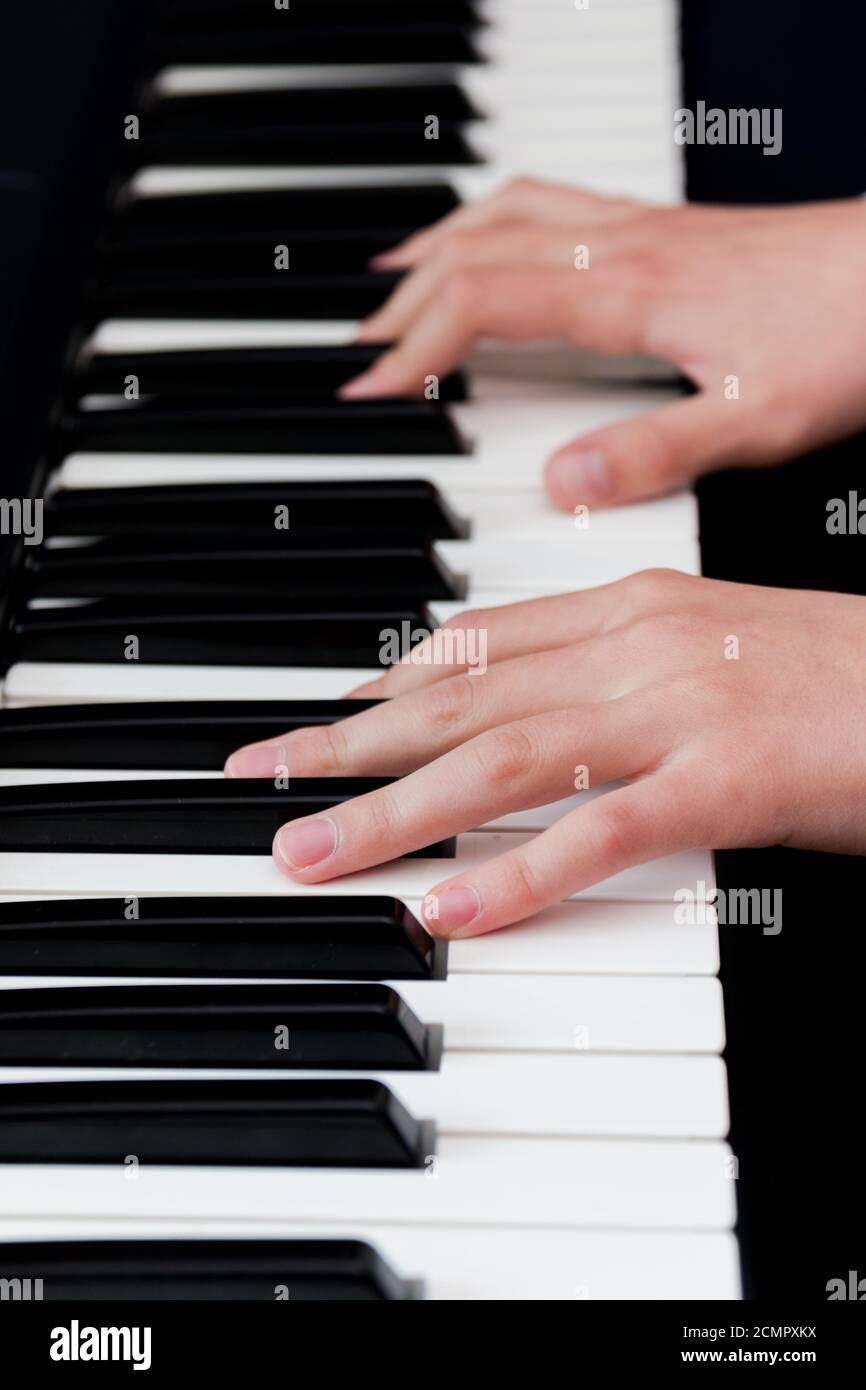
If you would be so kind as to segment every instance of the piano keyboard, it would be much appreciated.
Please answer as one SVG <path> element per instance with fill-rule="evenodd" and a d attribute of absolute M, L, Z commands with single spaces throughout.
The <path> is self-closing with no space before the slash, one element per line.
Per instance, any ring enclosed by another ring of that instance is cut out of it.
<path fill-rule="evenodd" d="M 686 494 L 593 516 L 587 530 L 546 505 L 539 478 L 543 458 L 563 440 L 656 403 L 664 391 L 645 363 L 629 383 L 573 353 L 482 348 L 437 399 L 354 409 L 331 393 L 352 372 L 354 327 L 392 283 L 365 270 L 368 257 L 452 206 L 527 174 L 665 202 L 681 195 L 678 151 L 670 135 L 679 74 L 674 0 L 616 0 L 582 9 L 552 0 L 476 0 L 435 6 L 429 21 L 377 0 L 357 19 L 325 2 L 257 18 L 238 0 L 177 0 L 153 34 L 139 104 L 142 141 L 123 144 L 48 465 L 45 545 L 23 553 L 0 710 L 0 1163 L 0 1276 L 35 1269 L 78 1297 L 144 1297 L 156 1277 L 178 1297 L 215 1297 L 248 1284 L 269 1298 L 285 1267 L 293 1297 L 476 1299 L 738 1298 L 739 1282 L 716 927 L 677 921 L 675 893 L 713 890 L 711 856 L 693 852 L 625 871 L 514 929 L 435 947 L 419 923 L 420 905 L 442 862 L 415 856 L 315 887 L 289 883 L 270 863 L 267 818 L 298 789 L 217 782 L 240 726 L 339 718 L 346 690 L 380 673 L 375 633 L 393 620 L 430 628 L 463 610 L 607 582 L 656 564 L 699 572 L 696 501 Z M 520 842 L 572 807 L 571 799 L 474 828 L 437 848 L 462 867 Z M 284 282 L 253 264 L 283 230 L 297 261 Z M 287 498 L 290 544 L 265 546 L 262 518 Z M 202 854 L 195 819 L 218 825 L 222 854 Z M 270 801 L 257 820 L 238 817 L 253 794 Z M 428 113 L 440 117 L 439 141 L 417 135 Z M 286 1057 L 272 1040 L 282 1026 L 295 1041 Z M 123 659 L 129 634 L 140 639 L 140 659 Z M 130 377 L 141 382 L 141 400 L 123 396 Z"/>

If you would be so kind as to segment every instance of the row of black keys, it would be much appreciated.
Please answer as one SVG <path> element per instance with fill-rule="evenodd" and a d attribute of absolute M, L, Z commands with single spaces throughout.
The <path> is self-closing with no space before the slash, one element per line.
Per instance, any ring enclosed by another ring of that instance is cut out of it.
<path fill-rule="evenodd" d="M 137 198 L 121 196 L 97 243 L 83 302 L 84 318 L 126 315 L 148 318 L 192 316 L 340 320 L 365 317 L 378 308 L 399 280 L 398 274 L 371 268 L 370 258 L 456 208 L 459 199 L 445 182 L 420 186 L 242 191 Z M 440 142 L 421 142 L 434 151 Z"/>
<path fill-rule="evenodd" d="M 425 605 L 430 600 L 462 601 L 466 594 L 466 578 L 452 571 L 435 548 L 434 540 L 464 538 L 469 528 L 435 489 L 423 481 L 169 487 L 60 491 L 49 497 L 43 514 L 47 546 L 22 546 L 14 600 L 7 614 L 2 654 L 7 665 L 19 660 L 128 661 L 127 635 L 136 635 L 140 661 L 192 664 L 377 667 L 382 661 L 383 631 L 399 634 L 401 654 L 437 625 Z M 74 606 L 30 607 L 31 599 L 88 599 Z M 55 544 L 67 537 L 87 538 L 83 545 Z"/>
<path fill-rule="evenodd" d="M 414 1280 L 397 1277 L 376 1252 L 363 1241 L 325 1240 L 248 1239 L 173 1239 L 0 1242 L 0 1277 L 9 1299 L 49 1301 L 222 1301 L 405 1301 L 423 1297 L 423 1288 Z"/>
<path fill-rule="evenodd" d="M 434 11 L 426 13 L 390 0 L 370 0 L 360 9 L 346 0 L 326 0 L 323 4 L 292 0 L 284 5 L 225 3 L 175 5 L 169 0 L 157 8 L 145 55 L 156 67 L 171 63 L 194 64 L 263 63 L 320 64 L 354 63 L 392 64 L 425 62 L 440 64 L 458 64 L 479 61 L 473 37 L 480 24 L 478 8 L 471 0 L 438 0 Z"/>
<path fill-rule="evenodd" d="M 422 1024 L 392 988 L 377 984 L 75 986 L 3 991 L 0 1003 L 0 1064 L 10 1066 L 202 1067 L 369 1070 L 436 1070 L 441 1052 L 441 1028 Z M 135 1153 L 142 1162 L 419 1168 L 433 1150 L 431 1124 L 413 1118 L 384 1085 L 361 1078 L 352 1081 L 230 1080 L 28 1083 L 0 1086 L 0 1162 L 115 1162 L 119 1153 Z M 445 949 L 430 939 L 406 907 L 392 899 L 219 899 L 68 900 L 9 903 L 0 906 L 0 972 L 69 976 L 79 972 L 169 977 L 228 976 L 348 981 L 381 977 L 436 980 L 445 974 Z"/>

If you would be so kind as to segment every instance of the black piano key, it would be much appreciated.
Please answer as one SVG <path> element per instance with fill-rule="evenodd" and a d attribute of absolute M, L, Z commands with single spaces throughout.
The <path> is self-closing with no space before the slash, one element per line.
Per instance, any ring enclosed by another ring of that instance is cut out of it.
<path fill-rule="evenodd" d="M 115 241 L 102 245 L 92 264 L 94 281 L 116 287 L 127 283 L 140 290 L 144 284 L 189 277 L 228 281 L 272 274 L 279 245 L 287 247 L 290 269 L 279 273 L 306 276 L 365 275 L 373 257 L 405 240 L 415 230 L 404 225 L 357 231 L 341 228 L 298 230 L 288 228 L 266 231 L 155 238 L 151 240 Z"/>
<path fill-rule="evenodd" d="M 271 7 L 269 0 L 254 6 L 247 0 L 162 0 L 158 21 L 161 31 L 199 29 L 203 24 L 217 21 L 224 26 L 248 24 Z M 278 14 L 274 23 L 284 23 L 288 19 L 300 28 L 311 23 L 344 23 L 358 19 L 358 0 L 290 0 L 283 15 Z M 364 0 L 363 13 L 369 24 L 426 22 L 428 16 L 424 10 L 415 11 L 402 0 Z M 469 24 L 479 19 L 477 0 L 436 0 L 436 16 L 442 20 Z M 269 16 L 265 15 L 261 21 L 267 25 Z"/>
<path fill-rule="evenodd" d="M 273 257 L 268 272 L 240 277 L 230 270 L 221 276 L 180 276 L 136 281 L 95 279 L 85 292 L 85 311 L 94 317 L 129 316 L 143 318 L 183 317 L 335 320 L 362 319 L 379 309 L 399 282 L 401 275 L 378 272 L 296 274 L 290 269 L 275 269 Z"/>
<path fill-rule="evenodd" d="M 414 1119 L 383 1084 L 361 1080 L 333 1081 L 248 1079 L 211 1081 L 200 1080 L 7 1083 L 0 1085 L 0 1163 L 89 1163 L 121 1166 L 132 1157 L 141 1165 L 309 1166 L 418 1168 L 431 1150 L 431 1126 Z"/>
<path fill-rule="evenodd" d="M 346 602 L 336 612 L 332 602 L 309 600 L 301 607 L 270 602 L 255 607 L 230 603 L 98 600 L 71 605 L 21 610 L 11 623 L 10 657 L 14 660 L 165 664 L 376 668 L 384 660 L 399 659 L 436 626 L 424 606 L 406 603 L 366 609 Z"/>
<path fill-rule="evenodd" d="M 188 30 L 155 32 L 145 47 L 144 60 L 155 68 L 171 65 L 270 64 L 334 65 L 341 64 L 434 64 L 463 65 L 480 61 L 480 54 L 473 41 L 474 24 L 459 20 L 396 20 L 373 24 L 357 15 L 340 23 L 292 24 L 291 10 L 258 10 L 255 21 L 240 22 L 236 27 L 218 28 L 213 24 L 193 25 Z"/>
<path fill-rule="evenodd" d="M 479 119 L 481 113 L 456 82 L 401 84 L 285 87 L 276 82 L 273 87 L 238 90 L 197 92 L 157 97 L 143 106 L 139 135 L 145 140 L 155 136 L 216 134 L 221 139 L 234 133 L 260 132 L 276 127 L 306 131 L 323 128 L 337 130 L 356 127 L 421 124 L 433 113 L 444 123 L 463 123 Z"/>
<path fill-rule="evenodd" d="M 201 779 L 43 784 L 0 787 L 0 851 L 28 851 L 128 853 L 270 854 L 275 833 L 286 822 L 302 816 L 322 815 L 341 803 L 391 783 L 393 778 L 285 778 L 289 786 L 276 785 L 278 779 Z M 409 857 L 453 857 L 457 849 L 453 837 L 409 853 Z"/>
<path fill-rule="evenodd" d="M 232 130 L 220 129 L 189 130 L 179 129 L 151 134 L 144 115 L 140 140 L 119 142 L 118 153 L 127 169 L 160 165 L 235 165 L 320 167 L 376 164 L 382 166 L 471 166 L 481 161 L 458 124 L 441 118 L 435 140 L 427 137 L 423 116 L 408 123 L 397 124 L 392 121 L 358 122 L 350 126 L 339 123 L 317 126 L 279 126 Z M 436 115 L 435 106 L 427 111 Z"/>
<path fill-rule="evenodd" d="M 456 193 L 445 181 L 414 185 L 220 192 L 121 198 L 102 236 L 102 246 L 150 246 L 157 242 L 171 245 L 186 239 L 205 247 L 209 241 L 234 235 L 259 237 L 274 244 L 289 244 L 292 233 L 327 232 L 338 228 L 348 232 L 373 234 L 393 227 L 418 229 L 440 219 L 459 206 Z"/>
<path fill-rule="evenodd" d="M 273 1302 L 281 1289 L 290 1301 L 410 1301 L 422 1296 L 417 1282 L 399 1278 L 372 1248 L 364 1242 L 332 1239 L 290 1240 L 263 1237 L 214 1240 L 209 1238 L 0 1241 L 0 1279 L 20 1281 L 22 1287 L 38 1288 L 40 1301 L 217 1301 L 224 1302 L 257 1301 Z"/>
<path fill-rule="evenodd" d="M 446 978 L 447 942 L 433 939 L 402 902 L 385 896 L 314 896 L 39 900 L 22 902 L 0 902 L 0 974 L 39 976 L 117 976 L 339 980 L 436 980 Z"/>
<path fill-rule="evenodd" d="M 402 542 L 387 534 L 365 537 L 362 544 L 344 538 L 320 538 L 312 542 L 271 527 L 268 535 L 243 542 L 231 534 L 199 537 L 192 535 L 171 545 L 157 537 L 127 537 L 98 539 L 79 545 L 42 547 L 27 556 L 25 578 L 29 598 L 117 598 L 150 596 L 162 599 L 298 603 L 329 598 L 339 603 L 347 592 L 357 599 L 387 600 L 398 584 L 403 596 L 421 602 L 437 600 L 461 601 L 467 594 L 466 579 L 453 573 L 428 540 Z"/>
<path fill-rule="evenodd" d="M 470 525 L 457 515 L 436 487 L 426 480 L 388 482 L 362 479 L 357 482 L 296 482 L 241 484 L 205 484 L 118 488 L 57 490 L 44 502 L 43 523 L 45 537 L 70 536 L 161 536 L 168 542 L 190 535 L 220 534 L 231 528 L 238 540 L 273 534 L 278 517 L 285 520 L 293 537 L 312 540 L 343 535 L 359 536 L 379 530 L 401 539 L 465 539 Z"/>
<path fill-rule="evenodd" d="M 248 743 L 280 739 L 293 729 L 331 723 L 376 706 L 376 700 L 317 701 L 171 702 L 34 706 L 18 709 L 0 709 L 0 767 L 33 768 L 91 768 L 99 770 L 133 770 L 220 771 L 230 753 Z"/>
<path fill-rule="evenodd" d="M 175 398 L 215 399 L 220 404 L 234 397 L 250 403 L 261 397 L 265 403 L 278 405 L 288 401 L 328 400 L 346 381 L 370 368 L 391 345 L 358 343 L 335 347 L 302 347 L 245 349 L 214 349 L 137 353 L 99 354 L 86 360 L 67 380 L 67 396 L 79 399 L 89 395 L 122 396 L 132 376 L 141 397 L 156 397 L 163 403 Z M 465 378 L 458 372 L 443 378 L 439 384 L 439 400 L 465 400 Z"/>
<path fill-rule="evenodd" d="M 0 990 L 0 1066 L 213 1068 L 379 1070 L 436 1070 L 441 1056 L 441 1028 L 424 1026 L 393 988 L 380 984 L 303 984 L 257 985 L 235 983 L 198 985 L 99 985 Z"/>
<path fill-rule="evenodd" d="M 467 448 L 454 421 L 439 401 L 416 399 L 324 402 L 317 404 L 264 405 L 259 403 L 224 405 L 195 398 L 188 401 L 171 399 L 164 405 L 157 399 L 126 403 L 124 408 L 68 411 L 63 417 L 59 432 L 60 445 L 68 451 L 174 452 L 316 454 L 466 454 Z"/>

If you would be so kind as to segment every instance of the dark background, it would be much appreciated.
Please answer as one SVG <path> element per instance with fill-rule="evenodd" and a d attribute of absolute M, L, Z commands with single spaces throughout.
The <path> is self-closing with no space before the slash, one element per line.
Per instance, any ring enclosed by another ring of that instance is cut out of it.
<path fill-rule="evenodd" d="M 722 929 L 734 1147 L 741 1161 L 738 1189 L 746 1293 L 748 1297 L 824 1300 L 827 1279 L 866 1269 L 862 1224 L 860 1120 L 862 1023 L 864 861 L 773 849 L 718 855 L 720 886 L 783 888 L 784 926 L 777 938 L 744 928 Z M 142 6 L 130 0 L 40 0 L 39 5 L 9 7 L 0 24 L 0 492 L 6 496 L 39 495 L 33 476 L 75 313 L 79 288 L 110 171 L 108 136 L 126 110 Z M 783 150 L 775 159 L 747 147 L 693 147 L 687 151 L 689 197 L 722 202 L 771 202 L 845 196 L 866 191 L 862 104 L 866 14 L 850 1 L 685 0 L 683 8 L 684 105 L 783 107 Z M 764 584 L 866 593 L 865 538 L 826 535 L 826 500 L 863 486 L 863 436 L 768 473 L 729 473 L 704 480 L 699 489 L 704 573 Z M 12 555 L 9 540 L 0 537 L 0 589 Z"/>
<path fill-rule="evenodd" d="M 783 889 L 783 931 L 775 938 L 744 927 L 720 928 L 729 1046 L 733 1145 L 740 1161 L 738 1189 L 746 1296 L 826 1299 L 826 1282 L 855 1268 L 866 1274 L 862 1187 L 864 908 L 866 865 L 862 859 L 775 849 L 717 854 L 719 886 Z M 821 3 L 731 0 L 683 0 L 684 106 L 783 108 L 783 149 L 773 158 L 753 147 L 690 147 L 687 152 L 688 195 L 696 201 L 777 203 L 866 193 L 862 56 L 866 48 L 864 7 L 831 0 Z M 776 469 L 720 474 L 699 485 L 703 571 L 706 575 L 753 583 L 866 594 L 866 537 L 826 534 L 826 502 L 856 489 L 866 496 L 866 435 Z M 821 652 L 814 653 L 815 676 L 821 680 Z M 815 277 L 822 275 L 820 247 L 816 247 Z"/>

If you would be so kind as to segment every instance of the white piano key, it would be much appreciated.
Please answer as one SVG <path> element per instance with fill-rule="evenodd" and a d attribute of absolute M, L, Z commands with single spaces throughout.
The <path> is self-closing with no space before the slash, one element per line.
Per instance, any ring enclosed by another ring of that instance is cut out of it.
<path fill-rule="evenodd" d="M 4 707 L 61 703 L 100 703 L 130 700 L 243 700 L 340 699 L 354 687 L 382 675 L 381 668 L 287 668 L 153 665 L 145 667 L 78 663 L 20 662 L 9 668 L 3 686 Z"/>
<path fill-rule="evenodd" d="M 608 901 L 584 898 L 557 905 L 524 922 L 484 936 L 451 941 L 448 953 L 448 975 L 490 973 L 501 977 L 508 974 L 612 974 L 715 975 L 719 967 L 718 929 L 714 923 L 697 918 L 692 924 L 679 921 L 671 903 Z M 709 861 L 705 866 L 711 877 L 703 881 L 713 888 L 712 866 Z"/>
<path fill-rule="evenodd" d="M 450 973 L 447 981 L 429 983 L 413 981 L 394 982 L 393 987 L 424 1022 L 444 1024 L 445 1052 L 507 1051 L 654 1053 L 721 1053 L 725 1039 L 721 986 L 717 980 L 705 978 L 590 977 L 544 976 L 463 975 Z"/>
<path fill-rule="evenodd" d="M 455 1135 L 500 1134 L 513 1136 L 722 1139 L 728 1126 L 725 1067 L 718 1057 L 699 1055 L 610 1055 L 574 1051 L 570 1056 L 557 1053 L 502 1053 L 446 1052 L 437 1072 L 364 1071 L 364 1077 L 383 1082 L 417 1119 L 433 1119 L 439 1133 Z M 29 1067 L 0 1067 L 0 1083 L 11 1086 L 25 1081 L 124 1080 L 161 1078 L 167 1073 L 161 1068 Z M 229 1079 L 240 1074 L 236 1070 L 171 1068 L 172 1079 Z M 312 1080 L 357 1080 L 358 1072 L 308 1070 L 301 1075 Z M 246 1079 L 275 1077 L 275 1070 L 243 1070 Z"/>
<path fill-rule="evenodd" d="M 524 833 L 486 830 L 460 835 L 456 859 L 405 858 L 347 875 L 323 885 L 297 883 L 282 874 L 268 856 L 127 854 L 0 853 L 0 883 L 6 893 L 29 894 L 44 892 L 88 893 L 95 888 L 99 895 L 266 893 L 349 895 L 363 893 L 394 895 L 408 902 L 421 902 L 436 883 L 481 864 L 497 855 L 526 844 L 532 836 Z M 624 870 L 574 895 L 568 900 L 588 898 L 637 902 L 662 902 L 674 906 L 676 892 L 704 882 L 710 892 L 714 881 L 709 851 L 688 851 Z"/>
<path fill-rule="evenodd" d="M 203 1220 L 112 1220 L 109 1228 L 80 1218 L 53 1217 L 49 1220 L 13 1218 L 0 1221 L 0 1265 L 3 1261 L 3 1241 L 114 1239 L 129 1241 L 137 1239 L 342 1239 L 367 1241 L 400 1277 L 421 1281 L 420 1297 L 428 1301 L 479 1300 L 599 1301 L 604 1300 L 731 1300 L 741 1296 L 736 1240 L 722 1231 L 658 1232 L 518 1229 L 377 1224 L 364 1221 L 317 1224 L 307 1221 L 232 1222 L 216 1217 Z"/>
<path fill-rule="evenodd" d="M 734 1223 L 733 1184 L 728 1175 L 730 1151 L 722 1142 L 557 1140 L 442 1136 L 436 1146 L 436 1164 L 423 1171 L 193 1168 L 137 1165 L 133 1177 L 124 1165 L 3 1165 L 0 1205 L 1 1217 L 142 1219 L 302 1221 L 330 1226 L 348 1221 L 496 1228 L 727 1230 Z"/>

